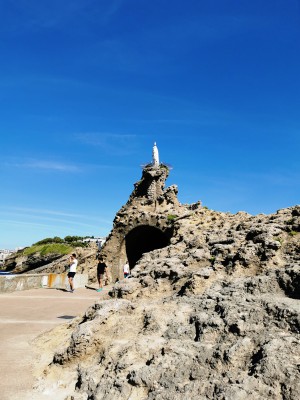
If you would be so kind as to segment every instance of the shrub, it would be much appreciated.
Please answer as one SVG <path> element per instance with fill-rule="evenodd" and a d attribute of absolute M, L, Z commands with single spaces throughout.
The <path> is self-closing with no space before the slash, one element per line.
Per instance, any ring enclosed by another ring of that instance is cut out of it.
<path fill-rule="evenodd" d="M 167 220 L 169 221 L 172 221 L 178 217 L 177 215 L 170 214 L 167 216 Z"/>
<path fill-rule="evenodd" d="M 294 236 L 298 234 L 298 232 L 293 230 L 292 229 L 289 233 L 290 236 Z"/>
<path fill-rule="evenodd" d="M 70 246 L 75 247 L 87 247 L 88 245 L 88 243 L 84 242 L 72 242 L 71 241 Z"/>
<path fill-rule="evenodd" d="M 280 242 L 278 243 L 283 244 L 283 239 L 280 237 L 274 237 L 274 240 Z"/>
<path fill-rule="evenodd" d="M 28 255 L 36 252 L 40 252 L 40 254 L 45 255 L 50 253 L 67 254 L 75 247 L 86 247 L 89 245 L 81 240 L 85 239 L 83 238 L 88 238 L 89 236 L 84 237 L 78 236 L 67 236 L 63 239 L 57 236 L 53 238 L 46 238 L 39 241 L 35 243 L 30 247 L 24 250 L 24 254 Z"/>
<path fill-rule="evenodd" d="M 33 244 L 34 245 L 40 245 L 44 244 L 51 243 L 53 242 L 53 238 L 46 238 L 44 239 L 43 239 Z"/>
<path fill-rule="evenodd" d="M 61 238 L 56 236 L 53 238 L 53 243 L 62 243 L 65 241 Z"/>
<path fill-rule="evenodd" d="M 83 237 L 77 236 L 66 236 L 64 239 L 64 241 L 68 243 L 77 242 L 83 239 Z"/>

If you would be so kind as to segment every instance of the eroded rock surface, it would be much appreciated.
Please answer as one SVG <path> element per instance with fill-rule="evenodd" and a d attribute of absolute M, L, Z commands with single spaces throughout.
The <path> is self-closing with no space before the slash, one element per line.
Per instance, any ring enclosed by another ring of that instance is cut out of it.
<path fill-rule="evenodd" d="M 168 246 L 144 253 L 132 270 L 132 277 L 116 283 L 110 293 L 110 299 L 100 300 L 73 323 L 67 326 L 59 347 L 55 336 L 55 351 L 38 382 L 35 390 L 51 393 L 55 399 L 79 400 L 172 399 L 273 399 L 298 400 L 300 396 L 300 239 L 300 206 L 283 209 L 272 215 L 252 215 L 242 212 L 233 215 L 205 209 L 200 207 L 180 206 L 180 214 L 168 221 L 173 232 Z M 51 332 L 38 340 L 45 352 L 45 342 L 51 349 Z"/>
<path fill-rule="evenodd" d="M 43 255 L 37 252 L 27 255 L 26 256 L 22 250 L 11 255 L 5 259 L 5 264 L 3 269 L 17 274 L 24 273 L 62 273 L 67 270 L 69 261 L 69 255 L 63 255 L 54 253 L 50 253 L 46 255 Z M 79 273 L 90 273 L 91 270 L 96 270 L 96 256 L 98 248 L 96 245 L 91 244 L 86 248 L 78 247 L 73 250 L 77 255 L 79 263 L 78 270 Z"/>

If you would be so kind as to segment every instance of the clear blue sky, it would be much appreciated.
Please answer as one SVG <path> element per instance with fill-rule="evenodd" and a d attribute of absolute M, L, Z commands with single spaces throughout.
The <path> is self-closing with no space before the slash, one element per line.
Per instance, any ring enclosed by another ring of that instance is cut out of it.
<path fill-rule="evenodd" d="M 279 209 L 300 203 L 300 0 L 211 0 L 106 0 L 7 0 L 0 2 L 0 128 L 1 136 L 0 181 L 0 249 L 29 245 L 46 237 L 73 235 L 108 235 L 116 212 L 126 202 L 135 182 L 141 178 L 140 164 L 150 162 L 153 142 L 157 142 L 161 160 L 174 166 L 166 184 L 177 184 L 181 203 L 201 201 L 211 209 L 234 212 L 243 210 L 253 214 L 274 212 Z"/>

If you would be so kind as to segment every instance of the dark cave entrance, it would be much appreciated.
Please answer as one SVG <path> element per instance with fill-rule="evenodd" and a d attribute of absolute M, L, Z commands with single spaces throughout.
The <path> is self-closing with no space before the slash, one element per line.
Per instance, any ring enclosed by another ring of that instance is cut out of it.
<path fill-rule="evenodd" d="M 142 225 L 137 227 L 133 229 L 127 234 L 125 239 L 126 245 L 126 251 L 129 264 L 132 269 L 136 263 L 141 257 L 144 253 L 149 252 L 153 250 L 158 249 L 165 247 L 169 245 L 169 236 L 158 228 L 151 226 L 146 225 Z"/>

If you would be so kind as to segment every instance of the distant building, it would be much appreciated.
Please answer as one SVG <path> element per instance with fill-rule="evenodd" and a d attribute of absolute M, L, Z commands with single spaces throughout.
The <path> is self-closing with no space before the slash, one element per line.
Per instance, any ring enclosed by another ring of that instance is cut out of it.
<path fill-rule="evenodd" d="M 15 250 L 1 249 L 0 250 L 0 266 L 3 266 L 5 258 L 9 256 L 11 254 L 15 252 Z"/>
<path fill-rule="evenodd" d="M 106 240 L 106 237 L 95 237 L 91 238 L 84 238 L 82 241 L 86 243 L 96 243 L 98 247 L 99 251 L 101 249 Z"/>

